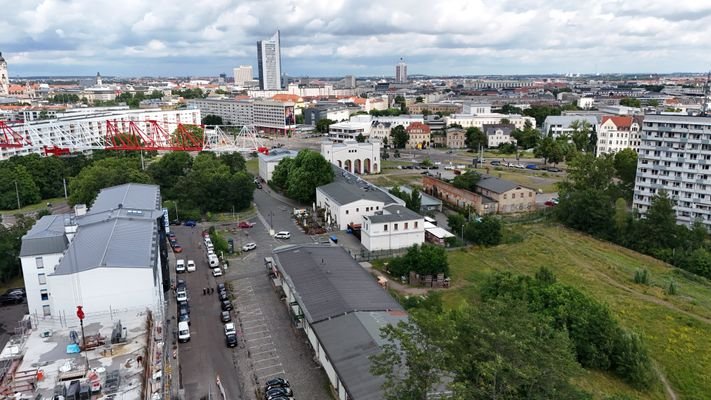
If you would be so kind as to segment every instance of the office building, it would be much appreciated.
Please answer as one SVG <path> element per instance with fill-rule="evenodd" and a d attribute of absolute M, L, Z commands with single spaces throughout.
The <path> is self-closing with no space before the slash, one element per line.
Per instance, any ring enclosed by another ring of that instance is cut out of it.
<path fill-rule="evenodd" d="M 335 122 L 349 120 L 351 110 L 346 105 L 340 104 L 338 105 L 319 105 L 303 110 L 305 124 L 315 126 L 320 119 L 328 119 Z"/>
<path fill-rule="evenodd" d="M 356 81 L 354 76 L 352 75 L 346 75 L 344 79 L 344 87 L 347 88 L 355 88 L 356 86 Z"/>
<path fill-rule="evenodd" d="M 242 65 L 237 68 L 233 68 L 234 79 L 235 85 L 242 87 L 246 86 L 246 83 L 253 80 L 253 69 L 251 65 L 242 66 Z"/>
<path fill-rule="evenodd" d="M 102 189 L 88 212 L 85 206 L 76 206 L 74 214 L 47 215 L 41 218 L 22 239 L 20 257 L 27 294 L 29 313 L 36 319 L 51 318 L 73 315 L 78 304 L 93 313 L 107 313 L 113 310 L 158 311 L 162 306 L 164 290 L 169 288 L 165 239 L 165 225 L 159 186 L 131 183 Z"/>
<path fill-rule="evenodd" d="M 0 51 L 0 95 L 7 96 L 9 93 L 9 80 L 7 64 Z"/>
<path fill-rule="evenodd" d="M 633 206 L 643 216 L 647 212 L 653 197 L 664 190 L 674 201 L 677 223 L 690 224 L 697 220 L 709 227 L 711 223 L 711 143 L 711 117 L 702 117 L 646 114 L 643 123 L 633 201 Z"/>
<path fill-rule="evenodd" d="M 396 65 L 395 74 L 395 79 L 397 83 L 406 83 L 407 81 L 407 64 L 402 60 L 404 59 L 400 58 L 400 62 Z"/>
<path fill-rule="evenodd" d="M 262 90 L 282 90 L 282 84 L 281 58 L 280 49 L 280 33 L 278 30 L 270 39 L 266 40 L 257 41 L 258 68 L 260 88 Z"/>
<path fill-rule="evenodd" d="M 224 123 L 234 125 L 239 127 L 253 124 L 253 100 L 213 99 L 205 99 L 199 98 L 188 100 L 188 107 L 200 110 L 202 116 L 213 115 L 221 117 Z"/>

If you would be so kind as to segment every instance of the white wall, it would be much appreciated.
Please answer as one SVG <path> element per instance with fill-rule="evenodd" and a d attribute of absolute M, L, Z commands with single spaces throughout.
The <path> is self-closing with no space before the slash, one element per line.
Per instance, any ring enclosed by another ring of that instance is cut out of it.
<path fill-rule="evenodd" d="M 43 301 L 41 298 L 41 290 L 46 289 L 50 292 L 48 284 L 40 285 L 38 275 L 41 273 L 45 274 L 45 279 L 49 280 L 47 276 L 52 273 L 57 265 L 58 265 L 62 255 L 60 252 L 52 254 L 23 257 L 20 258 L 27 297 L 27 301 L 29 310 L 29 314 L 37 316 L 41 318 L 43 315 L 43 305 L 50 305 L 50 300 Z M 36 257 L 42 257 L 43 268 L 39 269 L 36 266 Z"/>
<path fill-rule="evenodd" d="M 93 312 L 102 313 L 110 310 L 150 308 L 155 310 L 162 300 L 159 296 L 160 290 L 160 280 L 157 288 L 152 268 L 95 268 L 78 274 L 48 276 L 48 284 L 50 291 L 51 312 L 53 316 L 65 315 L 74 315 L 77 305 L 82 305 L 87 314 Z"/>
<path fill-rule="evenodd" d="M 339 205 L 324 193 L 317 188 L 316 204 L 320 208 L 326 208 L 326 215 L 330 212 L 333 223 L 338 225 L 340 230 L 346 230 L 349 223 L 362 224 L 362 215 L 372 215 L 377 211 L 383 210 L 384 204 L 381 202 L 373 201 L 365 199 L 353 202 L 343 206 Z"/>
<path fill-rule="evenodd" d="M 398 221 L 398 231 L 394 230 L 394 222 L 384 223 L 371 223 L 368 219 L 364 223 L 361 232 L 361 243 L 368 251 L 408 248 L 415 244 L 421 244 L 425 242 L 424 225 L 424 218 L 422 219 L 407 221 Z M 404 223 L 408 223 L 408 229 L 404 229 Z M 389 226 L 386 232 L 384 225 Z M 417 222 L 417 228 L 415 228 L 415 222 Z"/>
<path fill-rule="evenodd" d="M 328 161 L 352 173 L 356 172 L 356 161 L 359 161 L 360 167 L 357 173 L 364 174 L 366 167 L 366 159 L 370 164 L 369 168 L 370 174 L 374 174 L 379 173 L 381 169 L 380 154 L 380 148 L 381 144 L 378 140 L 371 143 L 359 143 L 350 140 L 346 140 L 341 144 L 335 144 L 331 142 L 325 142 L 321 144 L 321 155 Z M 346 168 L 348 160 L 350 163 L 350 168 Z"/>

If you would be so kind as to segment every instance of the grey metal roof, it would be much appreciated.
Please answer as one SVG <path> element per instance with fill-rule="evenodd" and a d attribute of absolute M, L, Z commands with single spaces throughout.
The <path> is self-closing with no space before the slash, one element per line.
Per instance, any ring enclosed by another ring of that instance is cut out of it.
<path fill-rule="evenodd" d="M 301 245 L 275 250 L 275 259 L 284 277 L 294 291 L 308 322 L 312 324 L 315 322 L 356 311 L 375 311 L 402 310 L 401 306 L 384 290 L 377 284 L 372 276 L 366 271 L 340 247 L 324 247 L 316 245 Z"/>
<path fill-rule="evenodd" d="M 273 149 L 269 151 L 269 155 L 264 155 L 266 154 L 259 153 L 259 158 L 264 160 L 268 162 L 275 161 L 279 161 L 284 158 L 294 158 L 298 155 L 297 151 L 282 149 Z"/>
<path fill-rule="evenodd" d="M 423 207 L 428 206 L 441 206 L 442 202 L 441 200 L 428 194 L 424 192 L 420 191 L 419 193 L 421 197 L 421 203 Z M 412 188 L 408 186 L 399 186 L 400 190 L 408 194 L 412 194 Z"/>
<path fill-rule="evenodd" d="M 157 210 L 161 209 L 160 198 L 160 191 L 159 186 L 148 184 L 128 183 L 122 185 L 101 189 L 90 210 L 91 213 L 110 210 L 119 208 L 120 203 L 122 208 L 142 210 Z"/>
<path fill-rule="evenodd" d="M 515 128 L 513 125 L 507 124 L 493 124 L 491 125 L 484 125 L 484 133 L 488 136 L 496 135 L 497 130 L 501 130 L 503 134 L 510 135 Z"/>
<path fill-rule="evenodd" d="M 399 221 L 409 221 L 417 219 L 423 219 L 423 216 L 407 208 L 400 205 L 392 205 L 384 208 L 384 212 L 381 214 L 377 214 L 369 216 L 365 216 L 373 223 L 396 222 Z"/>
<path fill-rule="evenodd" d="M 385 378 L 379 376 L 375 376 L 370 373 L 370 356 L 380 352 L 380 347 L 384 342 L 380 337 L 380 328 L 392 324 L 407 320 L 407 314 L 401 310 L 394 312 L 357 312 L 314 324 L 313 328 L 328 357 L 350 397 L 355 400 L 380 400 L 384 398 L 382 387 Z"/>
<path fill-rule="evenodd" d="M 597 116 L 587 115 L 561 115 L 559 116 L 547 116 L 544 121 L 543 126 L 557 125 L 561 125 L 564 127 L 568 127 L 573 122 L 577 120 L 586 121 L 592 125 L 595 125 L 599 123 L 599 120 Z M 542 133 L 547 134 L 547 131 Z"/>
<path fill-rule="evenodd" d="M 69 215 L 62 214 L 58 215 L 50 215 L 44 216 L 33 225 L 33 226 L 22 238 L 21 250 L 19 255 L 20 257 L 46 254 L 62 253 L 67 247 L 68 241 L 65 235 L 64 226 L 64 219 L 69 217 Z"/>
<path fill-rule="evenodd" d="M 371 185 L 368 186 L 372 189 L 366 190 L 362 189 L 360 186 L 342 181 L 334 181 L 334 182 L 318 187 L 317 190 L 320 190 L 340 205 L 348 204 L 362 199 L 381 202 L 385 204 L 394 204 L 398 202 L 389 194 Z"/>
<path fill-rule="evenodd" d="M 525 186 L 506 180 L 501 179 L 491 176 L 483 175 L 479 181 L 476 185 L 477 187 L 491 191 L 495 193 L 503 193 L 510 190 Z"/>
<path fill-rule="evenodd" d="M 90 223 L 80 223 L 79 228 L 66 253 L 53 274 L 58 275 L 65 275 L 101 267 L 122 268 L 152 268 L 155 263 L 156 233 L 156 220 L 151 218 L 136 218 L 117 215 L 113 215 L 106 219 Z"/>
<path fill-rule="evenodd" d="M 711 124 L 711 117 L 693 116 L 678 115 L 660 114 L 647 114 L 643 117 L 645 122 L 683 122 L 697 124 Z"/>

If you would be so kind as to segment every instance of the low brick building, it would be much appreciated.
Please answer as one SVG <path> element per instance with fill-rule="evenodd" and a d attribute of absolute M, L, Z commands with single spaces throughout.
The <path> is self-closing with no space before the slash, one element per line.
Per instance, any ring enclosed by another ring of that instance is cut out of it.
<path fill-rule="evenodd" d="M 496 212 L 495 204 L 493 205 L 487 202 L 481 195 L 462 189 L 457 188 L 451 184 L 431 176 L 423 176 L 422 181 L 422 187 L 424 192 L 436 198 L 441 199 L 444 203 L 456 208 L 463 209 L 470 209 L 480 215 L 492 213 Z"/>
<path fill-rule="evenodd" d="M 531 211 L 535 209 L 536 192 L 532 189 L 512 182 L 484 175 L 478 183 L 474 192 L 458 188 L 451 184 L 437 178 L 429 176 L 423 176 L 422 181 L 423 191 L 428 194 L 441 200 L 446 204 L 459 209 L 470 209 L 480 215 L 498 213 L 502 214 Z"/>

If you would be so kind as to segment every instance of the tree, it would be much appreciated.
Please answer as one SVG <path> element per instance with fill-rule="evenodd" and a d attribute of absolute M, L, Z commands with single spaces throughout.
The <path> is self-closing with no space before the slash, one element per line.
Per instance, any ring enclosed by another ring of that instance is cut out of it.
<path fill-rule="evenodd" d="M 476 172 L 472 171 L 468 171 L 460 175 L 456 175 L 452 182 L 455 187 L 473 192 L 475 189 L 477 184 L 482 177 Z"/>
<path fill-rule="evenodd" d="M 217 115 L 209 114 L 205 116 L 204 116 L 201 121 L 203 125 L 224 125 L 222 117 Z"/>
<path fill-rule="evenodd" d="M 624 98 L 620 100 L 620 105 L 624 106 L 637 108 L 641 107 L 641 102 L 639 99 L 628 97 Z"/>
<path fill-rule="evenodd" d="M 272 179 L 272 183 L 283 190 L 287 196 L 300 202 L 310 204 L 315 197 L 315 192 L 317 187 L 327 184 L 333 181 L 333 171 L 329 162 L 319 153 L 306 149 L 300 151 L 297 156 L 290 161 L 282 160 L 277 166 L 274 171 Z"/>
<path fill-rule="evenodd" d="M 467 222 L 466 218 L 462 214 L 456 213 L 455 214 L 451 214 L 447 216 L 448 226 L 450 230 L 456 233 L 461 232 L 462 228 Z"/>
<path fill-rule="evenodd" d="M 483 217 L 480 221 L 474 221 L 467 223 L 464 229 L 464 238 L 473 243 L 485 246 L 494 246 L 500 244 L 503 235 L 502 232 L 502 224 L 500 220 L 494 217 L 488 215 Z"/>
<path fill-rule="evenodd" d="M 524 149 L 531 149 L 535 148 L 538 144 L 541 138 L 541 134 L 539 130 L 535 129 L 530 122 L 531 121 L 526 121 L 523 130 L 516 129 L 512 132 L 512 136 L 516 139 L 518 146 Z"/>
<path fill-rule="evenodd" d="M 627 148 L 615 153 L 613 163 L 615 171 L 615 175 L 620 181 L 620 186 L 626 199 L 631 200 L 634 188 L 635 180 L 636 176 L 637 162 L 638 157 L 637 152 L 629 148 Z"/>
<path fill-rule="evenodd" d="M 504 114 L 509 114 L 521 115 L 523 114 L 523 110 L 509 103 L 508 103 L 503 106 L 502 107 L 501 112 Z"/>
<path fill-rule="evenodd" d="M 392 128 L 390 136 L 391 136 L 393 145 L 396 149 L 401 149 L 405 148 L 409 140 L 409 135 L 401 124 Z"/>
<path fill-rule="evenodd" d="M 126 183 L 152 183 L 151 177 L 140 169 L 140 161 L 133 158 L 107 158 L 95 162 L 91 165 L 83 169 L 77 176 L 70 180 L 69 187 L 70 196 L 69 201 L 70 204 L 85 204 L 90 206 L 93 202 L 100 189 Z"/>
<path fill-rule="evenodd" d="M 335 121 L 325 118 L 321 119 L 316 122 L 316 131 L 320 133 L 327 133 L 329 132 L 329 128 L 331 124 L 335 123 Z"/>
<path fill-rule="evenodd" d="M 413 188 L 409 193 L 401 190 L 397 185 L 389 190 L 390 193 L 401 199 L 405 201 L 406 207 L 411 210 L 419 213 L 421 210 L 421 194 L 417 188 Z"/>
<path fill-rule="evenodd" d="M 178 146 L 190 147 L 197 146 L 201 147 L 203 143 L 204 135 L 204 127 L 197 125 L 183 125 L 182 128 L 186 131 L 184 132 L 177 128 L 171 135 L 172 144 Z"/>
<path fill-rule="evenodd" d="M 424 98 L 421 96 L 417 96 L 415 102 L 418 103 L 422 103 L 424 102 Z"/>
<path fill-rule="evenodd" d="M 148 174 L 152 177 L 153 181 L 161 187 L 161 193 L 164 198 L 169 199 L 174 199 L 178 198 L 178 194 L 174 189 L 179 179 L 187 175 L 190 171 L 192 167 L 192 158 L 189 153 L 177 151 L 175 152 L 170 152 L 164 155 L 158 160 L 149 164 L 147 170 Z"/>
<path fill-rule="evenodd" d="M 655 99 L 651 99 L 647 101 L 647 105 L 651 107 L 658 107 L 660 104 L 658 100 Z"/>
<path fill-rule="evenodd" d="M 466 130 L 465 146 L 470 149 L 477 150 L 481 147 L 486 147 L 488 143 L 487 136 L 477 127 L 471 127 Z"/>
<path fill-rule="evenodd" d="M 637 242 L 640 249 L 649 254 L 653 254 L 662 249 L 673 249 L 681 245 L 683 237 L 680 231 L 688 228 L 676 224 L 676 213 L 674 209 L 674 205 L 675 201 L 669 197 L 665 191 L 659 191 L 652 199 L 644 218 L 638 222 L 645 235 L 637 237 Z"/>
<path fill-rule="evenodd" d="M 41 200 L 40 190 L 33 180 L 32 176 L 24 166 L 20 165 L 14 165 L 10 163 L 0 163 L 0 209 L 18 209 L 18 195 L 19 197 L 20 207 L 36 203 Z"/>
<path fill-rule="evenodd" d="M 229 168 L 231 173 L 242 172 L 246 172 L 246 161 L 240 153 L 236 152 L 230 153 L 223 153 L 219 155 L 219 160 L 226 164 Z"/>
<path fill-rule="evenodd" d="M 23 166 L 32 177 L 32 179 L 39 189 L 41 198 L 45 199 L 63 196 L 63 179 L 66 175 L 65 172 L 65 164 L 62 158 L 54 157 L 43 157 L 38 154 L 29 154 L 22 156 L 13 156 L 7 162 L 13 165 Z"/>
<path fill-rule="evenodd" d="M 421 245 L 423 246 L 414 245 L 408 249 L 407 253 L 403 256 L 392 259 L 388 266 L 389 273 L 394 276 L 405 276 L 411 272 L 415 272 L 421 275 L 435 275 L 441 273 L 445 274 L 445 276 L 449 276 L 449 268 L 446 251 L 443 247 L 426 244 Z"/>
<path fill-rule="evenodd" d="M 537 126 L 542 126 L 546 118 L 551 115 L 561 115 L 561 111 L 560 107 L 555 106 L 543 105 L 533 105 L 524 111 L 523 109 L 523 114 L 531 117 L 535 118 Z"/>
<path fill-rule="evenodd" d="M 359 133 L 355 138 L 358 143 L 364 143 L 366 139 L 366 137 L 361 133 Z"/>
<path fill-rule="evenodd" d="M 5 283 L 21 275 L 21 265 L 19 257 L 21 246 L 21 239 L 29 230 L 34 225 L 35 220 L 22 214 L 15 214 L 15 224 L 9 227 L 0 224 L 0 253 L 3 255 L 0 259 L 0 282 Z"/>
<path fill-rule="evenodd" d="M 571 135 L 572 137 L 572 142 L 574 143 L 577 150 L 583 152 L 590 152 L 595 150 L 590 148 L 590 135 L 592 131 L 591 125 L 588 121 L 584 120 L 574 120 L 569 127 L 573 130 Z"/>

